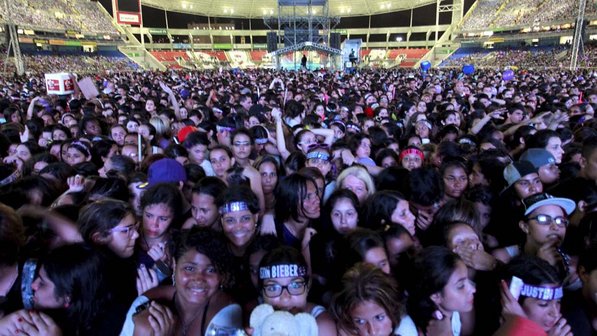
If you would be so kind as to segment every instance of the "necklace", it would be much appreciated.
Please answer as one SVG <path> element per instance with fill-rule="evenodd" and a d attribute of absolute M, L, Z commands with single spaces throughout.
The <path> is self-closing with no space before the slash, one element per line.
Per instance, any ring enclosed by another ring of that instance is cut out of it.
<path fill-rule="evenodd" d="M 194 315 L 190 321 L 186 322 L 187 323 L 183 322 L 182 329 L 182 335 L 185 336 L 187 335 L 188 330 L 192 325 L 198 317 L 201 310 L 198 310 Z M 201 328 L 202 336 L 205 332 L 205 322 L 208 309 L 210 301 L 209 302 L 209 298 L 203 310 Z M 176 295 L 174 299 L 175 301 L 175 306 L 176 304 Z"/>

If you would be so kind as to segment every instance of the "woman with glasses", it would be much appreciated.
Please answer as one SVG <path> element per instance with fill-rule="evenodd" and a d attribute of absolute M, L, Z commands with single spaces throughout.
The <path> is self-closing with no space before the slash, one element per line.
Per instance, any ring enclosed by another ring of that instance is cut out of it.
<path fill-rule="evenodd" d="M 300 252 L 293 248 L 284 246 L 275 249 L 265 255 L 261 261 L 259 268 L 259 288 L 264 302 L 273 306 L 275 310 L 280 310 L 287 311 L 293 314 L 302 313 L 307 313 L 312 315 L 316 320 L 319 331 L 319 335 L 336 335 L 336 326 L 334 321 L 326 311 L 324 307 L 307 301 L 307 298 L 311 283 L 310 275 L 305 260 Z"/>
<path fill-rule="evenodd" d="M 139 236 L 138 230 L 139 226 L 132 209 L 126 202 L 108 199 L 92 202 L 82 209 L 77 223 L 84 241 L 93 245 L 104 247 L 120 258 L 130 258 L 134 253 L 135 242 Z"/>
<path fill-rule="evenodd" d="M 103 250 L 106 261 L 106 275 L 115 294 L 115 298 L 128 306 L 138 293 L 136 288 L 137 266 L 134 256 L 135 250 L 135 244 L 139 235 L 139 225 L 130 205 L 124 202 L 110 199 L 104 199 L 92 203 L 81 209 L 77 224 L 85 242 L 98 247 Z"/>
<path fill-rule="evenodd" d="M 538 257 L 546 261 L 557 269 L 562 278 L 566 277 L 570 275 L 575 275 L 571 278 L 568 278 L 567 284 L 578 279 L 575 271 L 571 271 L 570 266 L 570 257 L 562 251 L 561 246 L 565 236 L 569 222 L 568 216 L 571 215 L 575 208 L 575 202 L 566 198 L 557 198 L 545 193 L 541 193 L 526 198 L 522 201 L 525 208 L 524 217 L 519 223 L 521 231 L 525 234 L 526 239 L 521 251 L 524 254 Z"/>

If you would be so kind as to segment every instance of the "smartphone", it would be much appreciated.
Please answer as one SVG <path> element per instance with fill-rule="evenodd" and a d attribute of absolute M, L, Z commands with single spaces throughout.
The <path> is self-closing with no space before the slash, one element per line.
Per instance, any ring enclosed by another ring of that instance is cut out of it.
<path fill-rule="evenodd" d="M 147 309 L 150 305 L 151 304 L 151 300 L 150 300 L 136 307 L 135 311 L 133 315 L 133 316 L 138 314 L 142 312 Z"/>
<path fill-rule="evenodd" d="M 519 278 L 515 276 L 513 276 L 510 283 L 509 290 L 513 297 L 514 297 L 517 301 L 519 297 L 522 290 L 523 285 L 524 285 L 523 281 Z"/>

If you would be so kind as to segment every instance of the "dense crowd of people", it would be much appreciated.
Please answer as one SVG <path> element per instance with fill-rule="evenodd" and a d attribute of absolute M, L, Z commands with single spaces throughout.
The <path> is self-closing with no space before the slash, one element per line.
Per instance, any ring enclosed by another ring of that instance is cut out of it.
<path fill-rule="evenodd" d="M 488 28 L 499 28 L 511 26 L 536 26 L 567 21 L 573 22 L 577 15 L 578 9 L 578 2 L 573 0 L 546 0 L 548 1 L 538 0 L 510 1 L 505 0 L 480 0 L 472 12 L 462 24 L 462 31 L 479 30 L 484 30 Z M 597 10 L 597 5 L 592 1 L 587 1 L 586 8 L 586 14 L 594 14 Z"/>
<path fill-rule="evenodd" d="M 72 31 L 88 33 L 98 33 L 119 34 L 112 23 L 111 18 L 99 8 L 98 2 L 86 0 L 55 0 L 51 1 L 39 0 L 12 0 L 8 2 L 8 9 L 3 2 L 0 8 L 0 20 L 5 23 L 10 21 L 19 26 L 42 28 L 55 30 L 56 29 L 62 29 L 66 31 Z"/>
<path fill-rule="evenodd" d="M 67 96 L 47 96 L 43 76 L 1 78 L 0 99 L 0 335 L 231 335 L 254 334 L 252 311 L 261 303 L 292 314 L 305 313 L 315 320 L 319 335 L 592 335 L 597 331 L 597 225 L 593 227 L 597 206 L 597 77 L 591 71 L 522 70 L 506 80 L 500 71 L 477 69 L 473 76 L 434 68 L 426 72 L 373 70 L 354 73 L 267 70 L 136 72 L 98 72 L 92 77 L 100 96 L 92 97 L 84 86 Z"/>
<path fill-rule="evenodd" d="M 24 54 L 23 59 L 25 67 L 29 73 L 34 74 L 53 73 L 66 71 L 81 74 L 92 74 L 110 72 L 118 72 L 133 71 L 137 69 L 138 65 L 124 56 L 105 56 L 94 54 L 84 55 L 34 55 Z"/>
<path fill-rule="evenodd" d="M 461 49 L 455 54 L 443 61 L 441 66 L 452 67 L 460 67 L 466 64 L 473 64 L 478 67 L 505 68 L 503 67 L 514 66 L 528 69 L 529 68 L 539 69 L 546 68 L 560 68 L 569 66 L 569 60 L 570 46 L 562 46 L 560 47 L 550 47 L 536 48 L 532 47 L 510 48 L 501 48 L 480 50 L 476 50 L 469 52 L 465 49 Z"/>
<path fill-rule="evenodd" d="M 467 64 L 471 64 L 481 68 L 486 68 L 503 69 L 507 67 L 514 67 L 524 69 L 568 68 L 570 64 L 570 60 L 572 49 L 570 45 L 563 45 L 555 47 L 530 47 L 508 48 L 485 49 L 481 50 L 477 49 L 468 49 L 464 48 L 459 50 L 441 63 L 440 67 L 461 67 Z M 579 57 L 578 64 L 580 68 L 594 68 L 597 64 L 597 45 L 591 42 L 584 45 L 583 49 Z"/>
<path fill-rule="evenodd" d="M 62 55 L 58 54 L 39 54 L 23 53 L 22 56 L 27 75 L 33 76 L 37 76 L 49 73 L 71 72 L 83 75 L 100 73 L 136 71 L 139 67 L 137 64 L 123 55 L 114 55 L 110 56 L 93 53 L 83 53 Z M 13 57 L 6 58 L 0 56 L 0 71 L 8 74 L 12 74 L 16 73 L 16 68 Z M 0 55 L 6 55 L 6 48 L 0 48 Z"/>

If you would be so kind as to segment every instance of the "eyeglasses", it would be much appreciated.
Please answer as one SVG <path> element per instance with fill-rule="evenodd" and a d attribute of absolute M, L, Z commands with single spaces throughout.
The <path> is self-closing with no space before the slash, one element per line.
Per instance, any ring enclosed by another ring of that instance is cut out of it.
<path fill-rule="evenodd" d="M 139 223 L 135 223 L 137 224 L 127 226 L 125 227 L 115 227 L 110 230 L 111 233 L 117 233 L 115 232 L 127 234 L 130 237 L 132 237 L 134 232 L 138 232 L 139 227 Z"/>
<path fill-rule="evenodd" d="M 274 298 L 279 297 L 282 293 L 285 288 L 289 294 L 295 296 L 304 294 L 306 290 L 306 282 L 302 281 L 295 281 L 286 286 L 283 286 L 278 284 L 274 284 L 264 285 L 263 290 L 264 295 L 269 298 Z"/>
<path fill-rule="evenodd" d="M 569 220 L 563 217 L 558 217 L 554 218 L 548 215 L 541 214 L 534 217 L 527 218 L 530 220 L 534 220 L 536 221 L 541 225 L 550 225 L 555 222 L 557 226 L 565 228 L 570 224 Z"/>

